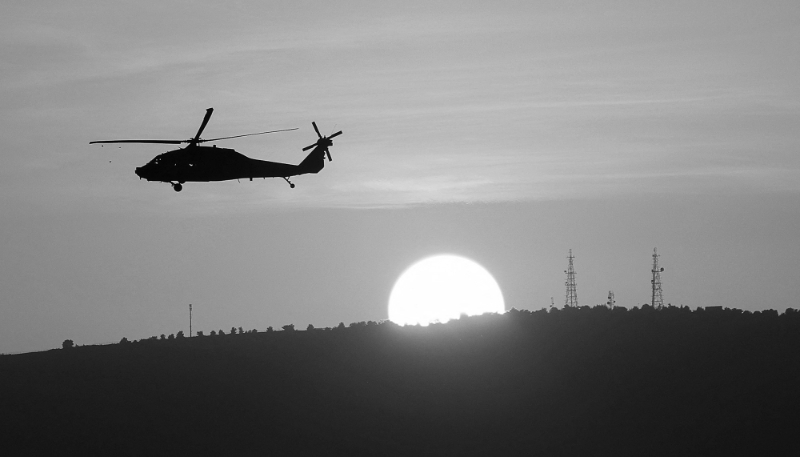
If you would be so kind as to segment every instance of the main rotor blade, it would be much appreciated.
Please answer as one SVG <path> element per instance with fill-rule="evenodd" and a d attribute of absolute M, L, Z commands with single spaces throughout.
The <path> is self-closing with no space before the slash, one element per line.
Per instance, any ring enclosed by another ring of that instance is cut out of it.
<path fill-rule="evenodd" d="M 332 161 L 331 155 L 328 148 L 326 148 L 325 151 L 326 155 L 327 153 L 327 157 L 330 163 L 331 160 Z"/>
<path fill-rule="evenodd" d="M 198 143 L 215 141 L 220 140 L 237 138 L 249 136 L 259 135 L 272 133 L 288 131 L 298 130 L 298 128 L 292 128 L 290 129 L 282 129 L 262 132 L 224 137 L 210 139 L 206 139 L 198 140 Z"/>
<path fill-rule="evenodd" d="M 188 141 L 185 140 L 106 140 L 104 141 L 92 141 L 88 144 L 109 143 L 138 143 L 161 144 L 180 144 Z"/>
<path fill-rule="evenodd" d="M 315 123 L 315 122 L 312 121 L 312 125 L 317 134 L 319 138 L 322 138 L 322 136 L 319 131 Z"/>
<path fill-rule="evenodd" d="M 201 125 L 197 133 L 190 142 L 198 142 L 199 138 L 207 124 L 213 112 L 213 108 L 208 108 L 205 115 Z"/>
<path fill-rule="evenodd" d="M 343 132 L 341 131 L 339 131 L 329 136 L 328 139 L 331 139 L 342 134 Z"/>
<path fill-rule="evenodd" d="M 315 144 L 313 144 L 309 146 L 305 147 L 301 150 L 306 151 L 307 151 L 317 146 L 316 142 Z"/>

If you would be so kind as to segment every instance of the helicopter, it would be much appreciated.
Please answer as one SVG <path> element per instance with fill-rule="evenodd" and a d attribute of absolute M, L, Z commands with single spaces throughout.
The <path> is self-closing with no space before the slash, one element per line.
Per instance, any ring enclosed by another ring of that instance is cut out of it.
<path fill-rule="evenodd" d="M 135 173 L 142 180 L 170 183 L 176 192 L 180 192 L 185 182 L 205 182 L 260 178 L 283 178 L 293 189 L 295 185 L 288 177 L 319 172 L 324 167 L 325 157 L 332 162 L 329 147 L 333 145 L 332 139 L 342 134 L 342 130 L 325 137 L 321 134 L 314 121 L 312 125 L 318 137 L 315 143 L 302 149 L 311 152 L 297 165 L 252 159 L 232 149 L 209 146 L 200 146 L 201 143 L 294 130 L 298 128 L 276 130 L 209 139 L 200 138 L 213 112 L 213 108 L 208 108 L 199 129 L 194 137 L 187 140 L 114 140 L 92 141 L 88 144 L 127 143 L 176 144 L 188 143 L 185 147 L 160 154 L 144 165 L 135 169 Z"/>

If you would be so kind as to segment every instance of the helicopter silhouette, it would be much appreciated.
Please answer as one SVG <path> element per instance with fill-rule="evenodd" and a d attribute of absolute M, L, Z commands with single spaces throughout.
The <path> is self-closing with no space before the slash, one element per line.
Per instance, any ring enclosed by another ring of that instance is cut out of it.
<path fill-rule="evenodd" d="M 209 146 L 200 146 L 201 143 L 294 130 L 298 128 L 276 130 L 209 139 L 200 138 L 213 112 L 213 108 L 208 108 L 200 127 L 195 136 L 187 140 L 113 140 L 93 141 L 89 144 L 115 143 L 183 144 L 188 143 L 186 147 L 166 152 L 157 156 L 146 164 L 135 169 L 136 175 L 148 181 L 169 182 L 176 192 L 180 192 L 185 182 L 205 182 L 260 178 L 283 178 L 293 189 L 296 185 L 290 181 L 288 177 L 306 174 L 317 173 L 324 167 L 325 155 L 332 162 L 329 147 L 333 145 L 332 139 L 343 132 L 339 131 L 328 136 L 321 135 L 316 123 L 311 123 L 319 139 L 315 143 L 302 149 L 311 152 L 297 165 L 252 159 L 232 149 Z"/>

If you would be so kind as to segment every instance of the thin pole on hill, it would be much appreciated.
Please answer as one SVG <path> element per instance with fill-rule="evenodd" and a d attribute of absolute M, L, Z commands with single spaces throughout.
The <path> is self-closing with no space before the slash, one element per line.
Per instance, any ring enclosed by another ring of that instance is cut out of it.
<path fill-rule="evenodd" d="M 189 327 L 190 325 L 189 332 L 189 337 L 193 336 L 192 335 L 192 304 L 189 304 Z"/>

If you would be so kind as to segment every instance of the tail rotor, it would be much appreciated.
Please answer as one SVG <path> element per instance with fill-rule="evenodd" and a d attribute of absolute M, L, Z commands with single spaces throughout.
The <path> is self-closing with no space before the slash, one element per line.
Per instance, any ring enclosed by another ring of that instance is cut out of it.
<path fill-rule="evenodd" d="M 333 145 L 332 139 L 337 136 L 341 135 L 344 132 L 339 131 L 328 136 L 322 136 L 315 122 L 312 122 L 312 125 L 315 131 L 318 136 L 318 140 L 313 144 L 306 147 L 301 150 L 307 151 L 313 148 L 322 147 L 329 161 L 332 161 L 332 158 L 328 148 Z"/>

